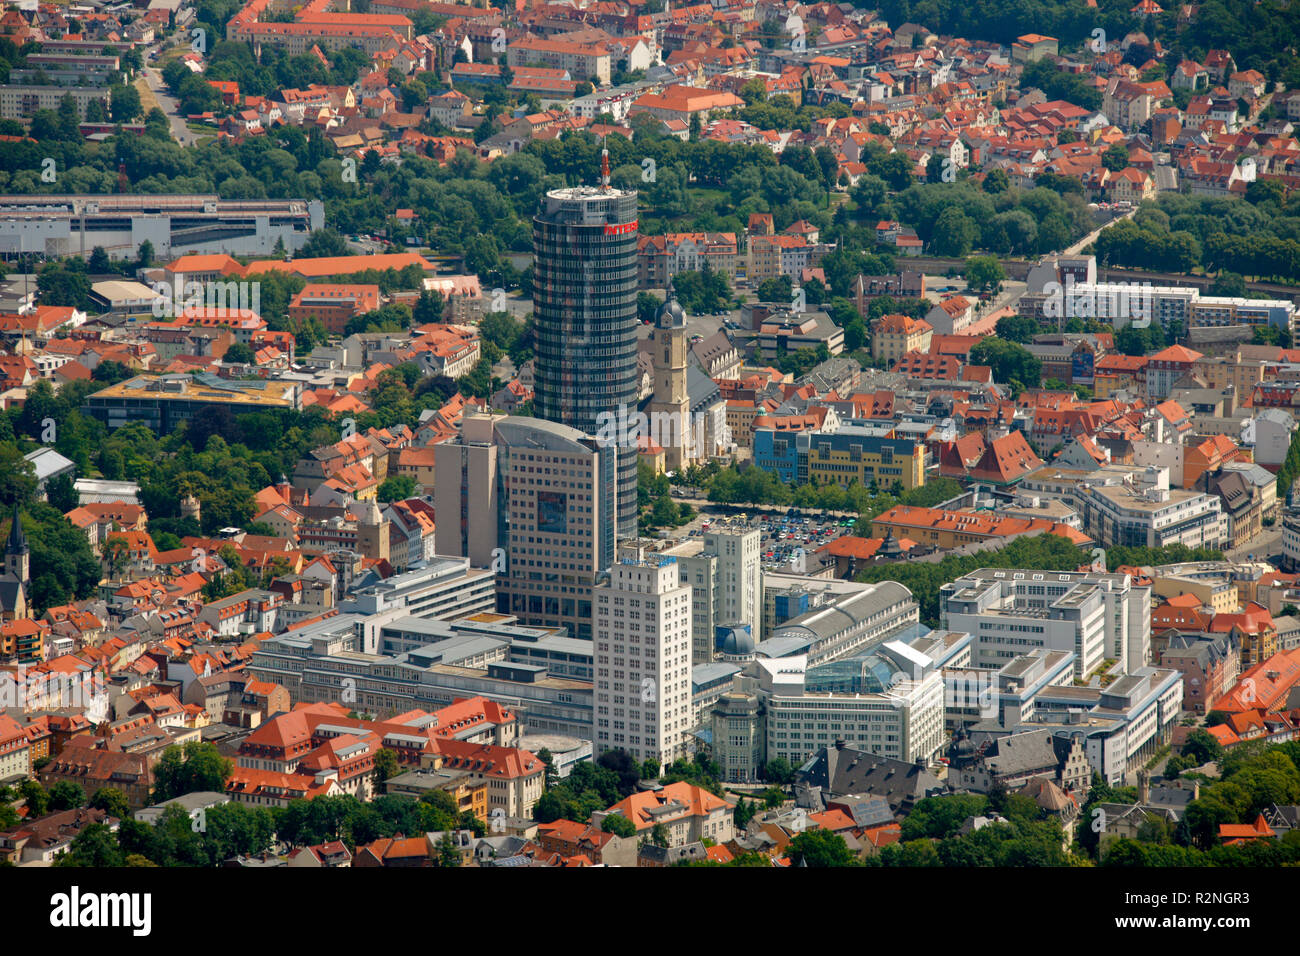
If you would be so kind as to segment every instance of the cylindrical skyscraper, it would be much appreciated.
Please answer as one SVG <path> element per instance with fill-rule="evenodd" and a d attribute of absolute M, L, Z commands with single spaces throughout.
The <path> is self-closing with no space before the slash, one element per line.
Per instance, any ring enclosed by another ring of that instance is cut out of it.
<path fill-rule="evenodd" d="M 534 410 L 538 418 L 559 422 L 594 436 L 601 430 L 601 414 L 625 420 L 637 413 L 637 192 L 609 188 L 607 172 L 600 187 L 563 188 L 546 193 L 534 222 L 534 312 L 536 355 Z M 617 539 L 623 539 L 637 535 L 637 448 L 620 435 L 617 474 Z"/>

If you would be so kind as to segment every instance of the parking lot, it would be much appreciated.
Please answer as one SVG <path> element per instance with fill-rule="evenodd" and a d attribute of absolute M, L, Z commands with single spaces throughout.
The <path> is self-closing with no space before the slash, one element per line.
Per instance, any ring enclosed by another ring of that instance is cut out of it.
<path fill-rule="evenodd" d="M 738 327 L 740 315 L 740 309 L 725 311 L 722 315 L 695 313 L 688 313 L 686 326 L 689 339 L 693 345 L 696 341 L 712 336 L 727 323 L 732 323 L 728 328 Z M 653 324 L 640 324 L 638 328 L 638 338 L 648 338 L 653 330 Z"/>
<path fill-rule="evenodd" d="M 680 531 L 690 537 L 699 537 L 708 530 L 743 529 L 761 531 L 762 566 L 766 571 L 788 566 L 801 547 L 808 555 L 843 535 L 852 533 L 855 519 L 848 517 L 840 518 L 819 513 L 797 514 L 794 509 L 789 514 L 772 511 L 752 511 L 733 514 L 707 509 Z"/>

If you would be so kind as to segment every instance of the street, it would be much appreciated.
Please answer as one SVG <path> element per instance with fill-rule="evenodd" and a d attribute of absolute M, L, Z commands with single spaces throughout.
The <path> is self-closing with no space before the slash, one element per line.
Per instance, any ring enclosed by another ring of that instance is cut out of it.
<path fill-rule="evenodd" d="M 1234 561 L 1267 561 L 1276 564 L 1275 559 L 1281 556 L 1282 525 L 1279 519 L 1272 527 L 1264 527 L 1259 535 L 1235 549 L 1224 549 L 1225 558 Z"/>
<path fill-rule="evenodd" d="M 1100 226 L 1066 249 L 1062 254 L 1069 256 L 1077 255 L 1097 238 L 1100 232 L 1124 219 L 1131 218 L 1138 210 L 1134 208 L 1128 212 Z"/>
<path fill-rule="evenodd" d="M 143 71 L 143 77 L 147 86 L 147 96 L 145 90 L 141 90 L 141 97 L 146 113 L 152 107 L 147 98 L 151 95 L 156 104 L 168 117 L 173 138 L 183 146 L 194 145 L 200 137 L 188 128 L 183 118 L 179 113 L 178 101 L 167 92 L 159 69 L 147 65 Z"/>

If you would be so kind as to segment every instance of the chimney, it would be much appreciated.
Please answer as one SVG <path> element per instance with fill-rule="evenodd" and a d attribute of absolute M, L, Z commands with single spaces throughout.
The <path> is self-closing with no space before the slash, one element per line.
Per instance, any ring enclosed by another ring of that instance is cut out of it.
<path fill-rule="evenodd" d="M 846 740 L 842 738 L 837 738 L 834 743 L 836 749 L 842 751 L 846 746 Z"/>
<path fill-rule="evenodd" d="M 1150 798 L 1150 773 L 1145 770 L 1138 771 L 1138 803 L 1144 805 L 1148 803 Z"/>

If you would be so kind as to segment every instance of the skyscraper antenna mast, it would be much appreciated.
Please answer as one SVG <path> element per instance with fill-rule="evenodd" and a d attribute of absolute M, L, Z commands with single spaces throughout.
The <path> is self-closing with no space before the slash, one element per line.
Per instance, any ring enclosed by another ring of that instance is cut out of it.
<path fill-rule="evenodd" d="M 610 175 L 608 153 L 606 146 L 606 137 L 602 135 L 601 166 L 601 188 L 602 192 L 608 192 L 610 184 Z"/>

